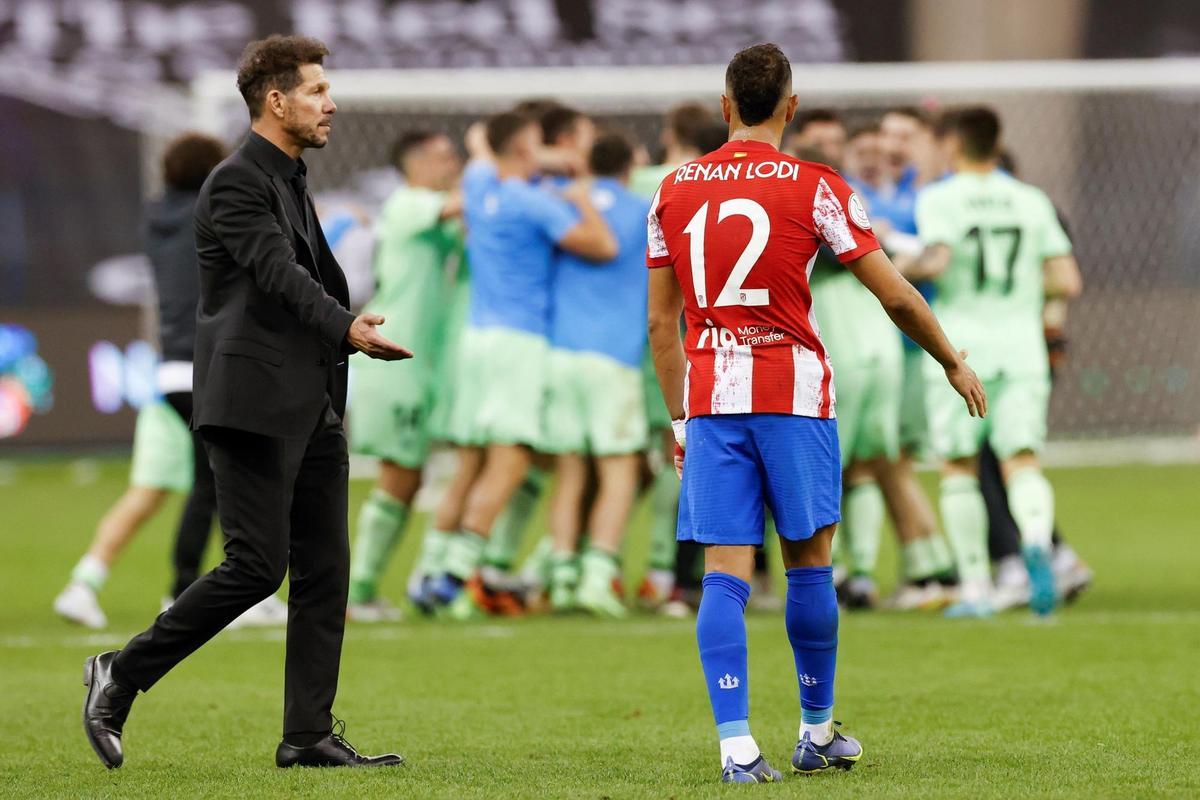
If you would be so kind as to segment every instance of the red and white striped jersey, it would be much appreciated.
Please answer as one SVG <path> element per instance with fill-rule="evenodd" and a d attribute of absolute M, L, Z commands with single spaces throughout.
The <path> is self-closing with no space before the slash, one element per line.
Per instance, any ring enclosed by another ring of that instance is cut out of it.
<path fill-rule="evenodd" d="M 665 178 L 653 200 L 648 220 L 648 267 L 673 267 L 685 299 L 687 369 L 685 399 L 688 417 L 717 414 L 780 413 L 822 418 L 835 417 L 832 369 L 813 312 L 808 280 L 820 245 L 825 244 L 845 263 L 880 248 L 861 201 L 835 170 L 781 153 L 768 143 L 734 140 L 701 159 L 682 166 Z"/>

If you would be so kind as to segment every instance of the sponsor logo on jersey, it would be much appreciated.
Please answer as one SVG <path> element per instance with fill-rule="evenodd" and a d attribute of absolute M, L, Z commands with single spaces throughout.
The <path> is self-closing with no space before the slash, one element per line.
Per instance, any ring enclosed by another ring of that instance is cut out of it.
<path fill-rule="evenodd" d="M 860 228 L 864 230 L 871 230 L 871 224 L 863 204 L 857 193 L 852 193 L 849 199 L 849 214 L 852 221 Z"/>

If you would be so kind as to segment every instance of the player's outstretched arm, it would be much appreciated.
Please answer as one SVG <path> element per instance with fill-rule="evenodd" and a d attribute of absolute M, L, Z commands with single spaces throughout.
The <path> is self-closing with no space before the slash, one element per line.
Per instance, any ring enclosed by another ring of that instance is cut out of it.
<path fill-rule="evenodd" d="M 981 417 L 986 415 L 987 399 L 980 381 L 966 361 L 966 352 L 955 351 L 925 300 L 908 281 L 897 271 L 883 250 L 875 250 L 846 264 L 855 275 L 877 298 L 895 324 L 906 334 L 941 364 L 950 383 L 964 399 L 971 415 Z"/>
<path fill-rule="evenodd" d="M 1073 255 L 1068 254 L 1048 258 L 1043 261 L 1044 283 L 1044 292 L 1047 298 L 1051 298 L 1068 300 L 1078 297 L 1083 287 L 1081 272 Z"/>
<path fill-rule="evenodd" d="M 616 239 L 602 216 L 592 202 L 587 184 L 583 182 L 574 182 L 564 189 L 562 195 L 579 211 L 580 221 L 566 232 L 558 241 L 558 245 L 563 249 L 587 259 L 599 262 L 609 261 L 617 256 L 618 250 Z"/>
<path fill-rule="evenodd" d="M 684 303 L 681 290 L 673 270 L 659 267 L 651 270 L 649 280 L 648 321 L 649 344 L 662 395 L 675 431 L 677 445 L 675 463 L 677 474 L 682 472 L 684 404 L 684 382 L 686 362 L 679 326 Z"/>

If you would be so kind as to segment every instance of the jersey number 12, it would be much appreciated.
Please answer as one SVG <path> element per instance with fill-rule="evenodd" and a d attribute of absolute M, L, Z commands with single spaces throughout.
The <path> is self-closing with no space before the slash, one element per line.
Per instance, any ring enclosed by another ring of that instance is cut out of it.
<path fill-rule="evenodd" d="M 767 246 L 770 232 L 770 221 L 766 210 L 755 201 L 745 198 L 736 198 L 723 201 L 718 208 L 718 224 L 731 216 L 743 216 L 750 220 L 752 227 L 750 239 L 735 263 L 729 276 L 714 303 L 715 307 L 738 305 L 745 306 L 763 306 L 769 304 L 769 290 L 762 288 L 743 288 L 743 283 Z M 705 234 L 709 204 L 706 200 L 683 230 L 690 238 L 690 258 L 693 283 L 698 306 L 702 308 L 708 307 L 705 266 Z"/>

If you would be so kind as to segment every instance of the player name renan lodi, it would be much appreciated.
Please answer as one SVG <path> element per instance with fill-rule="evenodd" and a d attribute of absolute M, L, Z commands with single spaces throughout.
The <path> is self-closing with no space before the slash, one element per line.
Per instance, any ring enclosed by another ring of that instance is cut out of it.
<path fill-rule="evenodd" d="M 759 162 L 709 163 L 692 162 L 676 170 L 674 183 L 695 180 L 737 180 L 744 176 L 747 180 L 772 178 L 796 181 L 798 176 L 799 164 L 781 161 L 765 161 Z"/>

